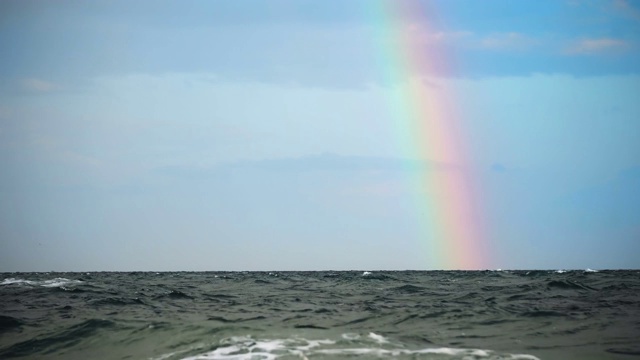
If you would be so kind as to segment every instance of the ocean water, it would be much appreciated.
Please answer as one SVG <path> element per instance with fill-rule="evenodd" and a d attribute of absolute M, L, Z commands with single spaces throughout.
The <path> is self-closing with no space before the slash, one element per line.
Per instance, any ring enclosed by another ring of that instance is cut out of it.
<path fill-rule="evenodd" d="M 582 271 L 384 271 L 264 272 L 2 273 L 0 285 L 0 358 L 63 359 L 360 359 L 640 359 L 640 271 Z"/>

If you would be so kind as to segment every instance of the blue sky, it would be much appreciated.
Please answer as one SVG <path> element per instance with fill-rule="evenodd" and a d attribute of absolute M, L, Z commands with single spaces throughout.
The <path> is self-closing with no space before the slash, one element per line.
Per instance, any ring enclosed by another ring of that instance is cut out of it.
<path fill-rule="evenodd" d="M 418 195 L 405 185 L 417 172 L 441 171 L 448 166 L 433 158 L 414 158 L 401 151 L 384 104 L 396 84 L 388 84 L 375 59 L 376 24 L 369 16 L 370 1 L 298 1 L 49 1 L 2 1 L 0 9 L 0 167 L 0 271 L 95 270 L 307 270 L 330 269 L 433 269 L 427 253 L 433 241 L 419 232 L 412 202 Z M 640 1 L 430 1 L 425 44 L 436 42 L 447 51 L 456 71 L 439 76 L 415 72 L 406 77 L 455 90 L 477 188 L 482 191 L 482 208 L 489 235 L 492 268 L 638 268 L 640 248 Z M 398 25 L 415 26 L 420 16 Z"/>

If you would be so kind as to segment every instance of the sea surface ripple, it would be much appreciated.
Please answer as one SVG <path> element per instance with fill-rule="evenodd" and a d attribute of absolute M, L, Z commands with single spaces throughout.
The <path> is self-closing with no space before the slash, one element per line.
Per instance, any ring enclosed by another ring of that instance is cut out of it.
<path fill-rule="evenodd" d="M 292 272 L 161 272 L 23 273 L 0 273 L 0 358 L 77 359 L 249 359 L 537 359 L 640 359 L 640 271 L 607 271 L 573 270 L 568 271 L 346 271 Z"/>

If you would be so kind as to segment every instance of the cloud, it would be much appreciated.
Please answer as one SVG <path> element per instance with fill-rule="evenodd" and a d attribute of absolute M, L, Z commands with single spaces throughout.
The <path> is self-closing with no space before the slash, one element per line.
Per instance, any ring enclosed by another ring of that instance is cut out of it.
<path fill-rule="evenodd" d="M 29 78 L 19 81 L 22 89 L 30 92 L 45 93 L 54 91 L 60 89 L 60 86 L 51 82 L 36 78 Z"/>
<path fill-rule="evenodd" d="M 435 32 L 430 34 L 429 37 L 432 41 L 436 41 L 438 42 L 456 40 L 466 38 L 472 35 L 472 33 L 468 31 L 461 31 L 445 32 L 439 31 L 441 32 Z"/>
<path fill-rule="evenodd" d="M 406 31 L 410 33 L 417 38 L 422 40 L 426 44 L 447 44 L 457 42 L 472 37 L 474 33 L 467 31 L 431 31 L 422 24 L 415 23 L 408 25 Z"/>
<path fill-rule="evenodd" d="M 484 49 L 495 50 L 525 50 L 530 48 L 536 44 L 536 40 L 517 32 L 509 32 L 505 33 L 495 33 L 480 39 L 477 42 L 477 46 Z"/>
<path fill-rule="evenodd" d="M 171 176 L 184 177 L 207 177 L 221 173 L 239 171 L 252 171 L 282 173 L 304 173 L 317 171 L 332 172 L 340 172 L 391 173 L 412 173 L 424 171 L 439 171 L 456 169 L 455 166 L 440 162 L 395 158 L 390 158 L 359 156 L 346 156 L 326 153 L 318 155 L 305 156 L 294 158 L 282 158 L 259 160 L 252 161 L 248 160 L 231 163 L 221 164 L 210 167 L 186 166 L 162 166 L 155 169 L 157 173 Z"/>
<path fill-rule="evenodd" d="M 640 10 L 631 5 L 628 0 L 614 0 L 613 3 L 613 8 L 618 11 L 622 13 L 625 16 L 630 17 L 636 20 L 640 20 Z"/>
<path fill-rule="evenodd" d="M 571 45 L 566 49 L 566 53 L 571 54 L 583 55 L 594 54 L 599 54 L 614 51 L 619 51 L 624 50 L 630 46 L 628 42 L 620 39 L 606 38 L 593 38 L 589 39 L 582 39 Z"/>
<path fill-rule="evenodd" d="M 474 50 L 509 51 L 515 50 L 518 51 L 528 50 L 537 45 L 540 40 L 519 32 L 500 32 L 485 34 L 480 34 L 469 31 L 429 32 L 425 31 L 421 36 L 427 44 L 439 44 L 459 46 L 463 48 Z"/>

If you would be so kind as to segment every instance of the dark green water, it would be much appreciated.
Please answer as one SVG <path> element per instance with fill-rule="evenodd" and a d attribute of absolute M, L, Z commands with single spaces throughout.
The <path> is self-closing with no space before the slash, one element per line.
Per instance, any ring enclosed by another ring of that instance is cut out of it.
<path fill-rule="evenodd" d="M 382 359 L 640 359 L 640 271 L 480 271 L 334 272 L 314 272 L 94 273 L 2 273 L 0 287 L 0 358 L 80 359 Z"/>

